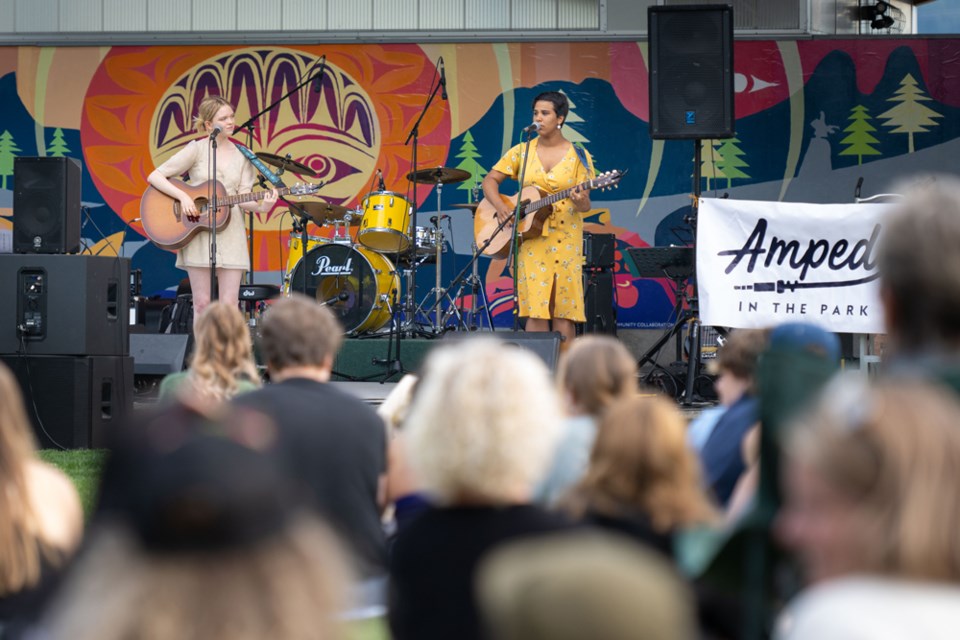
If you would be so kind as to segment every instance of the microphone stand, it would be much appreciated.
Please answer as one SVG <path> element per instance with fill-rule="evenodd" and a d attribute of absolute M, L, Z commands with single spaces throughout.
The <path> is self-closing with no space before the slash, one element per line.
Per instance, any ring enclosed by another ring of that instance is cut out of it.
<path fill-rule="evenodd" d="M 418 161 L 419 126 L 442 84 L 438 82 L 432 86 L 431 92 L 418 117 L 404 143 L 406 147 L 413 139 L 412 152 L 412 172 L 414 176 L 413 185 L 412 209 L 411 222 L 408 231 L 408 236 L 415 246 L 416 238 L 417 219 L 418 209 L 417 186 L 416 176 Z M 411 286 L 407 294 L 407 309 L 415 309 L 416 305 L 415 298 L 417 267 L 417 262 L 414 258 L 411 262 Z M 399 357 L 399 337 L 398 339 L 398 359 Z"/>
<path fill-rule="evenodd" d="M 235 132 L 246 129 L 248 142 L 247 147 L 252 150 L 253 144 L 253 134 L 257 119 L 271 111 L 292 94 L 298 91 L 311 81 L 316 81 L 316 92 L 320 92 L 322 88 L 322 81 L 326 67 L 326 56 L 324 53 L 311 70 L 320 66 L 316 74 L 308 73 L 307 77 L 285 94 L 235 128 Z M 254 266 L 253 259 L 254 251 L 253 247 L 254 227 L 254 212 L 250 212 L 248 248 L 250 258 L 251 270 L 247 273 L 248 284 L 253 284 L 253 276 Z"/>
<path fill-rule="evenodd" d="M 529 157 L 529 149 L 532 139 L 532 131 L 528 131 L 527 135 L 518 182 L 519 182 L 519 191 L 513 215 L 514 223 L 512 229 L 512 236 L 510 250 L 510 259 L 507 263 L 512 265 L 513 275 L 513 332 L 519 331 L 519 311 L 518 278 L 519 227 L 521 211 L 524 205 L 520 196 L 523 192 L 526 169 Z"/>
<path fill-rule="evenodd" d="M 209 258 L 210 262 L 210 298 L 212 302 L 219 299 L 217 284 L 218 284 L 216 272 L 217 262 L 217 221 L 219 209 L 218 197 L 217 164 L 217 138 L 219 134 L 210 137 L 210 156 L 212 160 L 212 179 L 209 183 L 211 192 L 208 196 L 208 217 L 210 232 Z M 232 215 L 229 210 L 227 216 Z"/>

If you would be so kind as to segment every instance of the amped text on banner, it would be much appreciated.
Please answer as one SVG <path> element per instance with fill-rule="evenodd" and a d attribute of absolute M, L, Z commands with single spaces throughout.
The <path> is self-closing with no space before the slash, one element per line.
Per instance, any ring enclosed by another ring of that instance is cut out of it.
<path fill-rule="evenodd" d="M 837 333 L 884 333 L 877 267 L 878 244 L 882 235 L 884 217 L 891 204 L 817 204 L 727 200 L 702 198 L 699 207 L 696 257 L 701 319 L 705 325 L 741 328 L 763 328 L 790 321 L 807 321 Z"/>

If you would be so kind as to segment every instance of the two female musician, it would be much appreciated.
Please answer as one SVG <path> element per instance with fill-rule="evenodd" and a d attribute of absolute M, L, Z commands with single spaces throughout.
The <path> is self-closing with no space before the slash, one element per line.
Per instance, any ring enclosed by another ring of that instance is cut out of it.
<path fill-rule="evenodd" d="M 585 321 L 582 273 L 583 213 L 591 210 L 589 191 L 575 189 L 571 196 L 556 203 L 543 228 L 542 235 L 524 241 L 517 255 L 519 316 L 526 319 L 526 330 L 536 332 L 553 330 L 562 334 L 564 350 L 575 336 L 575 323 Z M 535 97 L 533 104 L 534 122 L 540 125 L 539 136 L 530 143 L 523 187 L 535 185 L 549 194 L 578 185 L 594 176 L 592 159 L 585 152 L 581 154 L 563 134 L 562 129 L 569 110 L 568 99 L 560 92 L 544 92 Z M 495 206 L 499 221 L 512 217 L 513 212 L 500 196 L 500 184 L 507 178 L 518 179 L 523 161 L 524 143 L 511 149 L 486 176 L 482 184 L 485 198 Z"/>

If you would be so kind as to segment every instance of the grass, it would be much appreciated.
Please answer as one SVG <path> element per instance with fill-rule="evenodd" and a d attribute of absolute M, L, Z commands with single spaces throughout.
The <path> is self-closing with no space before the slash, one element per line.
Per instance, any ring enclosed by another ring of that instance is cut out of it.
<path fill-rule="evenodd" d="M 89 517 L 92 512 L 96 502 L 101 474 L 107 457 L 107 450 L 61 450 L 46 449 L 39 451 L 40 458 L 62 470 L 73 482 L 76 487 L 81 499 L 85 514 Z"/>
<path fill-rule="evenodd" d="M 80 495 L 85 514 L 88 518 L 95 507 L 101 474 L 108 455 L 107 450 L 58 450 L 47 449 L 39 451 L 40 458 L 62 470 L 72 480 Z M 377 618 L 351 622 L 347 627 L 347 639 L 352 640 L 387 640 L 389 636 L 385 619 Z"/>

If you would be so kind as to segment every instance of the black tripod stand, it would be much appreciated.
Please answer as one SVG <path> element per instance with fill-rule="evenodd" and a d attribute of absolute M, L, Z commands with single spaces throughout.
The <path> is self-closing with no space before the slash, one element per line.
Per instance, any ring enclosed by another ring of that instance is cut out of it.
<path fill-rule="evenodd" d="M 680 376 L 660 365 L 656 361 L 661 349 L 671 338 L 675 338 L 677 362 L 682 362 L 683 350 L 682 331 L 688 325 L 689 345 L 686 369 L 682 373 L 683 386 L 682 403 L 686 407 L 704 400 L 695 396 L 694 390 L 700 370 L 701 350 L 701 327 L 699 317 L 695 264 L 696 254 L 697 213 L 700 194 L 701 166 L 701 139 L 694 139 L 694 163 L 692 184 L 693 188 L 691 214 L 685 219 L 693 233 L 693 247 L 655 247 L 627 249 L 642 277 L 668 277 L 674 282 L 676 301 L 673 314 L 675 321 L 673 325 L 638 361 L 638 369 L 649 363 L 654 366 L 644 379 L 648 384 L 657 372 L 661 372 L 679 389 Z M 692 283 L 692 293 L 688 296 L 687 289 Z"/>
<path fill-rule="evenodd" d="M 627 252 L 635 264 L 641 278 L 669 278 L 673 283 L 676 300 L 671 317 L 675 319 L 672 325 L 638 360 L 638 368 L 642 370 L 647 364 L 653 365 L 643 378 L 644 383 L 660 387 L 675 397 L 682 388 L 683 404 L 688 406 L 695 401 L 694 386 L 698 374 L 700 355 L 699 337 L 700 329 L 696 297 L 688 295 L 689 282 L 693 274 L 693 247 L 662 247 L 628 248 Z M 657 362 L 661 351 L 672 338 L 675 342 L 676 362 L 683 362 L 683 335 L 686 328 L 691 340 L 687 365 L 682 372 L 665 367 Z"/>

